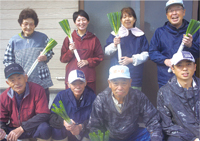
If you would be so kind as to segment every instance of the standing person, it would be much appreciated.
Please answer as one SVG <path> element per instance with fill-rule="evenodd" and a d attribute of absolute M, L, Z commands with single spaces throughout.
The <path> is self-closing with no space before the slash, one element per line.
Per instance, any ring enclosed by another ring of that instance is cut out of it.
<path fill-rule="evenodd" d="M 59 92 L 53 102 L 55 104 L 59 107 L 59 101 L 61 100 L 65 108 L 66 112 L 73 123 L 74 124 L 70 125 L 59 116 L 52 111 L 51 117 L 49 122 L 52 127 L 53 127 L 52 132 L 52 139 L 58 141 L 66 141 L 78 141 L 75 136 L 76 135 L 80 135 L 82 141 L 86 141 L 86 139 L 89 139 L 87 130 L 85 130 L 87 125 L 92 108 L 92 104 L 96 96 L 92 89 L 87 86 L 86 87 L 87 82 L 84 73 L 80 70 L 74 70 L 69 73 L 68 79 L 68 83 L 69 88 L 63 91 Z M 53 106 L 50 107 L 53 108 Z"/>
<path fill-rule="evenodd" d="M 87 27 L 90 21 L 89 18 L 88 14 L 83 10 L 79 10 L 78 12 L 74 12 L 73 16 L 73 20 L 77 28 L 78 29 L 73 31 L 72 36 L 74 43 L 70 43 L 69 39 L 67 36 L 65 39 L 61 50 L 61 54 L 60 61 L 63 63 L 68 63 L 66 66 L 66 72 L 65 79 L 66 89 L 68 88 L 67 81 L 68 76 L 71 71 L 75 69 L 78 69 L 83 71 L 86 77 L 87 83 L 88 86 L 94 90 L 95 93 L 96 89 L 96 75 L 95 68 L 102 60 L 103 62 L 104 55 L 99 39 L 93 34 L 91 32 L 87 31 Z M 81 61 L 77 63 L 77 59 L 75 57 L 73 49 L 77 49 L 77 51 L 80 57 Z"/>
<path fill-rule="evenodd" d="M 148 58 L 149 57 L 148 50 L 148 46 L 149 48 L 148 42 L 143 31 L 142 31 L 136 27 L 135 27 L 137 19 L 135 12 L 131 7 L 126 7 L 128 8 L 123 8 L 121 11 L 121 24 L 122 24 L 119 30 L 119 37 L 115 37 L 115 36 L 114 32 L 112 32 L 106 41 L 105 52 L 106 55 L 111 56 L 111 62 L 110 66 L 113 66 L 118 64 L 128 66 L 130 71 L 132 82 L 131 84 L 132 88 L 141 90 L 142 84 L 143 69 L 144 63 Z M 121 44 L 122 56 L 121 61 L 118 61 L 117 44 Z"/>
<path fill-rule="evenodd" d="M 158 81 L 159 87 L 160 87 L 166 84 L 169 79 L 175 74 L 171 73 L 168 73 L 168 68 L 171 67 L 171 59 L 173 55 L 177 52 L 180 45 L 183 40 L 184 45 L 184 49 L 183 50 L 191 52 L 195 58 L 199 58 L 199 43 L 200 45 L 199 34 L 200 32 L 196 32 L 193 36 L 189 34 L 189 37 L 183 36 L 186 32 L 189 22 L 184 19 L 185 14 L 186 10 L 184 9 L 184 5 L 182 0 L 169 0 L 166 4 L 165 11 L 166 9 L 166 15 L 168 20 L 164 25 L 164 26 L 157 29 L 154 34 L 151 40 L 149 50 L 150 59 L 153 61 L 157 64 L 157 71 Z"/>
<path fill-rule="evenodd" d="M 157 104 L 157 108 L 160 114 L 162 121 L 162 126 L 163 130 L 168 137 L 167 141 L 199 141 L 200 137 L 200 79 L 193 75 L 196 70 L 196 66 L 194 58 L 191 53 L 186 51 L 182 51 L 177 53 L 173 55 L 171 62 L 172 66 L 171 69 L 175 75 L 169 80 L 167 84 L 160 88 L 158 93 Z"/>
<path fill-rule="evenodd" d="M 28 78 L 23 69 L 19 64 L 14 63 L 7 66 L 4 70 L 6 82 L 10 87 L 3 92 L 0 96 L 0 140 L 4 139 L 6 133 L 7 135 L 7 141 L 17 141 L 17 139 L 38 138 L 39 141 L 50 140 L 51 134 L 51 127 L 47 124 L 48 119 L 49 121 L 50 111 L 48 107 L 48 102 L 45 94 L 45 90 L 39 85 L 35 83 L 31 82 L 27 82 Z"/>
<path fill-rule="evenodd" d="M 7 48 L 5 52 L 3 64 L 6 66 L 13 63 L 17 63 L 21 65 L 25 71 L 27 73 L 36 59 L 38 59 L 39 62 L 37 66 L 29 77 L 28 81 L 30 81 L 38 84 L 42 86 L 45 90 L 48 101 L 49 101 L 49 88 L 53 85 L 50 74 L 47 64 L 52 57 L 53 53 L 52 50 L 48 52 L 44 55 L 40 55 L 40 53 L 46 46 L 48 42 L 48 37 L 44 34 L 35 30 L 38 24 L 39 20 L 37 15 L 35 11 L 32 9 L 27 8 L 27 9 L 22 10 L 19 16 L 18 22 L 22 28 L 22 32 L 17 35 L 13 36 L 10 40 L 7 46 Z"/>
<path fill-rule="evenodd" d="M 159 124 L 160 119 L 159 115 L 156 109 L 148 99 L 145 94 L 140 91 L 136 89 L 131 89 L 131 79 L 129 69 L 127 66 L 117 65 L 111 67 L 109 71 L 109 79 L 108 77 L 109 88 L 98 94 L 93 104 L 92 109 L 91 115 L 89 120 L 88 127 L 90 130 L 90 132 L 98 132 L 100 129 L 103 133 L 107 130 L 111 131 L 110 132 L 110 136 L 109 141 L 162 141 L 162 132 L 160 122 Z M 146 128 L 139 127 L 138 124 L 139 117 L 142 117 L 145 124 Z"/>

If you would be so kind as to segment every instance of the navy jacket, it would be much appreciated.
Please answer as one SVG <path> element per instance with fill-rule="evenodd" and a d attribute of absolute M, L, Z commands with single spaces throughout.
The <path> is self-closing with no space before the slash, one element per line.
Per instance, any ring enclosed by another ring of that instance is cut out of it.
<path fill-rule="evenodd" d="M 161 87 L 158 93 L 157 104 L 157 109 L 159 110 L 162 121 L 162 127 L 165 133 L 170 136 L 175 136 L 185 141 L 194 141 L 195 138 L 200 138 L 200 85 L 200 79 L 194 76 L 193 78 L 196 83 L 196 87 L 192 87 L 187 90 L 186 88 L 183 88 L 178 85 L 176 76 L 174 76 L 165 86 Z"/>
<path fill-rule="evenodd" d="M 183 36 L 186 32 L 189 22 L 185 20 L 183 20 L 183 25 L 178 29 L 177 29 L 170 24 L 170 22 L 166 22 L 163 27 L 158 28 L 155 32 L 151 40 L 149 49 L 149 53 L 150 59 L 156 63 L 157 65 L 158 81 L 159 87 L 160 87 L 166 84 L 169 79 L 175 74 L 171 73 L 168 73 L 168 67 L 164 64 L 164 60 L 167 59 L 171 59 L 174 53 L 175 54 L 177 52 L 180 45 L 182 41 Z M 191 52 L 193 54 L 194 58 L 198 58 L 200 53 L 199 51 L 200 39 L 200 35 L 199 37 L 200 31 L 199 29 L 193 36 L 192 48 L 184 47 L 184 49 L 183 50 Z"/>
<path fill-rule="evenodd" d="M 135 54 L 139 54 L 144 51 L 146 51 L 148 52 L 149 45 L 145 35 L 138 37 L 134 36 L 130 31 L 129 34 L 129 35 L 120 39 L 121 43 L 120 42 L 122 53 L 122 57 L 126 56 L 130 58 Z M 141 87 L 142 86 L 142 82 L 143 70 L 144 63 L 141 64 L 137 66 L 133 66 L 132 62 L 131 64 L 127 65 L 127 67 L 129 67 L 130 74 L 132 81 L 131 86 Z M 110 65 L 111 66 L 118 65 L 118 52 L 117 50 L 113 56 L 111 56 Z M 110 35 L 106 41 L 106 48 L 109 44 L 113 43 L 113 39 L 116 37 L 114 35 L 110 34 Z"/>
<path fill-rule="evenodd" d="M 80 105 L 80 107 L 77 107 L 76 99 L 75 98 L 73 93 L 70 88 L 62 91 L 58 93 L 53 102 L 54 103 L 59 107 L 60 104 L 59 103 L 60 99 L 62 101 L 66 111 L 69 117 L 74 120 L 77 124 L 81 124 L 88 120 L 92 109 L 92 104 L 96 96 L 93 91 L 93 90 L 86 86 L 84 91 L 82 95 L 83 95 Z M 53 108 L 52 105 L 51 108 Z"/>

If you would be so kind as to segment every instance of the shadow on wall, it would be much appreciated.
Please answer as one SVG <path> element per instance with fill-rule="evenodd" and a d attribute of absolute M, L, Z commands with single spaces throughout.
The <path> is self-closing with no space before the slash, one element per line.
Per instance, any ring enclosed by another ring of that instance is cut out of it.
<path fill-rule="evenodd" d="M 146 63 L 145 61 L 143 73 L 142 87 L 142 91 L 149 99 L 153 104 L 155 106 L 157 105 L 156 100 L 157 102 L 157 92 L 159 88 L 158 86 L 157 77 L 157 67 L 156 63 L 152 62 L 154 61 L 148 60 Z M 150 41 L 155 31 L 151 31 L 150 26 L 150 24 L 146 22 L 145 21 L 145 26 L 144 24 L 145 30 L 145 34 L 150 44 Z"/>

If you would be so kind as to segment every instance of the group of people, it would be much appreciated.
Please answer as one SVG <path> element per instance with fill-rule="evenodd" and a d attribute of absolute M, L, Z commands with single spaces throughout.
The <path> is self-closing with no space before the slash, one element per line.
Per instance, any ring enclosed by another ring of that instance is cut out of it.
<path fill-rule="evenodd" d="M 130 7 L 123 8 L 121 11 L 121 26 L 119 29 L 119 36 L 116 36 L 112 31 L 106 42 L 103 52 L 99 39 L 92 33 L 86 30 L 90 20 L 88 15 L 83 9 L 73 13 L 73 20 L 77 28 L 72 34 L 73 42 L 72 44 L 66 36 L 61 51 L 60 62 L 67 63 L 66 68 L 65 83 L 66 89 L 58 93 L 52 102 L 59 107 L 61 99 L 72 124 L 68 123 L 58 115 L 51 110 L 54 107 L 48 108 L 49 98 L 49 88 L 53 85 L 47 64 L 55 53 L 51 50 L 44 55 L 40 54 L 46 45 L 49 39 L 46 35 L 35 30 L 39 21 L 36 12 L 32 9 L 26 8 L 20 13 L 18 21 L 22 29 L 22 32 L 12 37 L 9 42 L 4 56 L 5 74 L 6 82 L 10 87 L 0 95 L 0 140 L 9 140 L 13 141 L 29 139 L 45 140 L 74 141 L 80 140 L 85 141 L 89 140 L 89 132 L 110 131 L 109 141 L 160 141 L 164 140 L 171 141 L 199 141 L 200 135 L 200 79 L 194 76 L 196 69 L 195 58 L 199 58 L 200 37 L 197 31 L 193 36 L 189 34 L 188 37 L 184 35 L 189 23 L 184 18 L 186 11 L 182 0 L 169 0 L 166 4 L 165 10 L 168 21 L 161 27 L 156 30 L 149 45 L 144 33 L 136 27 L 137 18 L 134 10 Z M 149 58 L 157 64 L 159 89 L 157 97 L 157 110 L 152 104 L 141 90 L 143 68 L 144 64 Z M 111 66 L 109 70 L 108 87 L 98 95 L 96 93 L 96 75 L 95 68 L 104 58 L 104 54 L 111 57 Z M 39 63 L 30 76 L 26 75 L 32 65 L 37 58 Z M 121 44 L 122 57 L 118 60 L 117 44 Z M 78 62 L 74 54 L 75 48 L 82 59 Z M 184 44 L 184 51 L 177 52 L 182 41 Z M 140 127 L 138 123 L 141 117 L 146 127 Z M 168 73 L 168 68 L 171 68 L 172 73 Z M 80 139 L 76 138 L 80 135 Z"/>

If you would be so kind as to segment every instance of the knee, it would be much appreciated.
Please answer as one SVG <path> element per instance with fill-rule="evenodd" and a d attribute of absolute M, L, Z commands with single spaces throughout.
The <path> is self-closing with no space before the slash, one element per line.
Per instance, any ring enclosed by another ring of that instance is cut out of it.
<path fill-rule="evenodd" d="M 38 127 L 38 130 L 48 132 L 46 131 L 51 131 L 52 129 L 52 127 L 46 122 L 41 123 Z"/>
<path fill-rule="evenodd" d="M 37 129 L 36 133 L 38 138 L 45 139 L 49 139 L 51 136 L 52 132 L 52 128 L 48 123 L 44 122 L 40 124 Z"/>
<path fill-rule="evenodd" d="M 52 128 L 52 139 L 57 140 L 61 140 L 67 138 L 68 134 L 69 134 L 65 127 L 64 127 L 60 129 L 54 128 Z"/>

